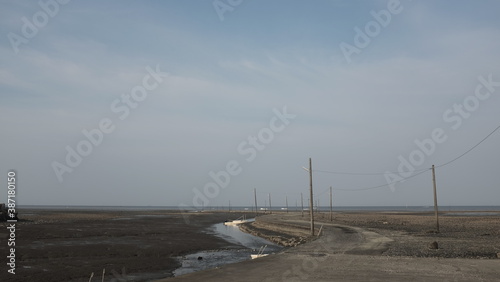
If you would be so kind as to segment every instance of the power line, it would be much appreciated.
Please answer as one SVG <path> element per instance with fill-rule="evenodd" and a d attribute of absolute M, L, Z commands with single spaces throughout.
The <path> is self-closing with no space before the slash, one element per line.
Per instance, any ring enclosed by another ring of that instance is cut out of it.
<path fill-rule="evenodd" d="M 462 154 L 455 158 L 443 164 L 436 166 L 436 168 L 445 166 L 452 163 L 461 158 L 473 150 L 477 147 L 492 135 L 499 129 L 500 129 L 500 125 L 497 127 L 490 133 L 475 145 L 471 148 Z"/>
<path fill-rule="evenodd" d="M 334 190 L 349 191 L 362 191 L 380 188 L 403 182 L 407 180 L 417 176 L 424 173 L 425 172 L 430 170 L 430 168 L 426 168 L 425 170 L 421 171 L 418 173 L 408 177 L 404 178 L 403 178 L 400 180 L 389 183 L 384 184 L 371 187 L 360 188 L 356 189 L 347 189 L 337 188 Z"/>
<path fill-rule="evenodd" d="M 313 170 L 313 172 L 327 173 L 331 174 L 346 175 L 384 175 L 388 173 L 397 174 L 401 172 L 397 171 L 399 172 L 392 172 L 388 171 L 384 172 L 347 172 L 331 171 L 317 170 Z M 426 169 L 420 169 L 413 171 L 415 172 L 419 172 L 427 170 L 429 168 L 424 168 Z"/>
<path fill-rule="evenodd" d="M 313 170 L 314 172 L 325 173 L 341 175 L 384 175 L 388 173 L 389 173 L 397 174 L 401 172 L 388 172 L 390 171 L 382 172 L 347 172 L 335 171 L 317 170 Z M 475 145 L 471 148 L 462 154 L 455 158 L 443 164 L 434 166 L 436 167 L 436 168 L 445 166 L 452 163 L 457 160 L 461 158 L 473 150 L 486 140 L 498 130 L 500 129 L 500 125 L 497 127 L 485 137 Z M 416 170 L 413 172 L 419 172 L 428 170 L 430 168 L 427 168 L 423 169 Z"/>
<path fill-rule="evenodd" d="M 380 175 L 384 173 L 371 173 L 353 172 L 345 172 L 329 171 L 317 170 L 313 170 L 314 172 L 327 173 L 331 174 L 348 175 Z"/>
<path fill-rule="evenodd" d="M 375 189 L 384 187 L 403 182 L 407 180 L 417 176 L 424 173 L 425 172 L 431 170 L 431 168 L 427 168 L 425 169 L 424 169 L 418 173 L 408 177 L 400 179 L 400 180 L 389 183 L 379 185 L 370 187 L 361 188 L 353 189 L 339 188 L 335 188 L 335 190 L 348 191 L 361 191 Z M 329 191 L 329 188 L 328 188 L 317 194 L 317 196 L 320 196 Z"/>
<path fill-rule="evenodd" d="M 376 189 L 389 186 L 395 184 L 400 183 L 417 176 L 431 169 L 431 168 L 421 169 L 413 171 L 415 172 L 419 172 L 409 177 L 403 178 L 400 180 L 380 185 L 369 187 L 354 189 L 337 188 L 334 190 L 349 191 L 363 191 L 367 190 Z M 452 163 L 456 161 L 464 156 L 473 150 L 485 141 L 491 136 L 498 130 L 500 129 L 500 125 L 497 127 L 485 137 L 472 147 L 471 148 L 455 158 L 443 164 L 435 166 L 435 168 L 442 167 Z M 331 174 L 346 175 L 384 175 L 387 173 L 392 173 L 396 174 L 401 172 L 374 172 L 370 173 L 358 172 L 347 172 L 331 171 L 317 170 L 313 170 L 313 172 L 327 173 Z M 329 189 L 325 189 L 324 191 L 318 194 L 319 195 L 323 194 Z"/>

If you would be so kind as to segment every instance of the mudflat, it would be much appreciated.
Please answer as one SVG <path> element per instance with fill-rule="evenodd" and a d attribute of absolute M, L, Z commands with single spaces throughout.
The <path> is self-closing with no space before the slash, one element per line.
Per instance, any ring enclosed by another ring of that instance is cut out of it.
<path fill-rule="evenodd" d="M 101 281 L 103 270 L 105 270 L 105 281 L 147 281 L 172 276 L 172 271 L 181 266 L 176 257 L 204 250 L 214 250 L 235 247 L 234 245 L 218 237 L 205 233 L 206 229 L 213 224 L 222 222 L 227 219 L 240 217 L 238 213 L 210 213 L 206 212 L 194 213 L 181 213 L 177 211 L 143 211 L 103 211 L 67 209 L 63 210 L 20 210 L 19 216 L 21 220 L 16 225 L 16 275 L 7 273 L 6 257 L 8 254 L 6 222 L 0 230 L 0 252 L 1 256 L 0 281 L 89 281 L 90 275 L 94 273 L 93 281 Z"/>
<path fill-rule="evenodd" d="M 335 212 L 331 222 L 329 213 L 316 213 L 316 235 L 321 228 L 321 235 L 310 237 L 309 215 L 293 212 L 259 216 L 255 222 L 241 226 L 246 231 L 289 247 L 278 254 L 172 278 L 172 271 L 181 266 L 176 257 L 205 250 L 217 250 L 239 247 L 220 238 L 206 232 L 211 225 L 239 217 L 240 213 L 215 212 L 183 213 L 176 211 L 99 211 L 66 209 L 62 210 L 20 210 L 20 220 L 16 227 L 16 275 L 7 274 L 6 257 L 8 253 L 6 239 L 8 235 L 5 222 L 0 230 L 0 252 L 1 256 L 0 281 L 89 281 L 90 274 L 94 273 L 93 281 L 101 281 L 103 269 L 105 269 L 104 281 L 152 281 L 158 279 L 170 281 L 399 281 L 408 279 L 416 281 L 500 281 L 500 215 L 498 211 L 489 213 L 465 212 L 442 213 L 440 219 L 440 232 L 436 233 L 435 221 L 433 213 L 357 212 Z"/>
<path fill-rule="evenodd" d="M 258 259 L 225 266 L 218 269 L 202 271 L 173 278 L 173 281 L 405 281 L 500 281 L 500 214 L 493 212 L 488 214 L 465 212 L 443 213 L 440 219 L 440 233 L 436 232 L 435 217 L 430 213 L 356 212 L 335 213 L 331 221 L 328 213 L 320 213 L 316 215 L 316 234 L 322 229 L 319 237 L 306 237 L 310 229 L 307 215 L 303 217 L 298 213 L 266 215 L 258 218 L 256 222 L 242 228 L 249 232 L 258 234 L 276 242 L 290 242 L 290 237 L 295 236 L 306 243 L 287 249 L 279 254 Z"/>

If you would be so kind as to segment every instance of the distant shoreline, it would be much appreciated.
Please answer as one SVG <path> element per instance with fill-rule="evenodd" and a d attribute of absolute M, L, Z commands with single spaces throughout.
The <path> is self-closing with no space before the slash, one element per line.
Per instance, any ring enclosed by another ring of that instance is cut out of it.
<path fill-rule="evenodd" d="M 181 209 L 175 206 L 97 206 L 75 205 L 19 205 L 18 208 L 20 211 L 28 209 L 53 210 L 82 210 L 105 211 L 152 211 L 156 210 L 167 211 L 217 211 L 228 212 L 230 208 L 214 206 L 201 209 L 197 209 L 188 207 Z M 368 211 L 391 212 L 434 212 L 434 206 L 333 206 L 333 212 L 363 212 Z M 486 206 L 439 206 L 439 213 L 456 212 L 500 212 L 500 206 Z M 255 212 L 252 207 L 244 206 L 231 207 L 231 212 Z M 315 212 L 325 213 L 330 211 L 330 207 L 324 206 L 320 206 L 319 210 L 315 208 Z M 286 212 L 286 207 L 276 206 L 271 209 L 272 212 Z M 289 207 L 287 211 L 294 212 L 300 212 L 300 208 Z M 259 215 L 269 211 L 269 208 L 266 207 L 267 210 L 258 210 Z M 308 208 L 304 208 L 304 212 L 307 212 Z"/>
<path fill-rule="evenodd" d="M 111 210 L 105 210 L 101 207 L 62 207 L 56 208 L 25 206 L 20 208 L 19 235 L 20 271 L 17 282 L 35 274 L 45 281 L 87 281 L 91 272 L 99 273 L 105 267 L 109 280 L 112 270 L 119 272 L 123 267 L 129 275 L 145 280 L 171 276 L 173 271 L 179 266 L 178 257 L 204 250 L 216 250 L 239 247 L 205 231 L 209 226 L 242 215 L 241 211 L 229 212 L 190 212 L 182 213 L 178 210 L 169 210 L 164 207 L 127 207 L 134 210 L 115 207 Z M 334 210 L 332 222 L 328 211 L 322 211 L 315 214 L 316 234 L 324 223 L 327 232 L 333 232 L 345 238 L 342 244 L 335 245 L 343 248 L 350 244 L 358 244 L 356 240 L 359 228 L 393 240 L 381 256 L 388 257 L 490 258 L 495 258 L 500 251 L 500 212 L 479 210 L 475 211 L 443 211 L 440 223 L 441 233 L 434 233 L 435 225 L 432 211 L 342 211 Z M 309 237 L 308 212 L 302 216 L 300 212 L 273 211 L 271 216 L 259 216 L 252 230 L 268 240 L 290 246 L 319 240 Z M 332 249 L 328 256 L 341 255 L 346 251 L 342 249 Z M 434 241 L 438 242 L 439 249 L 430 249 L 428 245 Z M 7 244 L 0 246 L 0 252 L 5 253 Z M 6 229 L 2 229 L 0 235 L 6 236 Z M 247 216 L 252 215 L 252 211 L 246 211 Z M 483 216 L 489 212 L 495 216 Z"/>

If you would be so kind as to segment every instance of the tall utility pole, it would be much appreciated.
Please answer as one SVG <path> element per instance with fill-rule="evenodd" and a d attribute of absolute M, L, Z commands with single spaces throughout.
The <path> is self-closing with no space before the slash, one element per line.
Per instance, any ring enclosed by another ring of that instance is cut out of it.
<path fill-rule="evenodd" d="M 313 200 L 313 184 L 312 165 L 312 161 L 310 157 L 309 160 L 309 166 L 310 184 L 310 216 L 311 232 L 311 236 L 314 236 L 314 219 Z"/>
<path fill-rule="evenodd" d="M 228 210 L 230 213 L 231 211 L 231 203 L 229 199 Z"/>
<path fill-rule="evenodd" d="M 332 206 L 333 208 L 332 193 L 332 186 L 330 186 L 330 221 L 334 220 L 333 219 L 333 210 Z"/>
<path fill-rule="evenodd" d="M 439 229 L 439 223 L 438 208 L 437 195 L 436 180 L 435 171 L 435 167 L 436 166 L 432 165 L 432 170 L 433 184 L 434 202 L 434 206 L 436 221 L 436 229 L 438 233 L 440 232 Z"/>
<path fill-rule="evenodd" d="M 255 216 L 257 217 L 258 212 L 257 207 L 257 199 L 256 192 L 256 188 L 254 188 L 254 193 L 255 209 Z"/>
<path fill-rule="evenodd" d="M 304 216 L 304 212 L 303 199 L 303 195 L 301 192 L 301 212 L 302 218 Z"/>
<path fill-rule="evenodd" d="M 288 200 L 286 195 L 286 213 L 288 213 Z"/>
<path fill-rule="evenodd" d="M 272 211 L 271 199 L 271 195 L 269 192 L 269 212 L 271 215 Z"/>

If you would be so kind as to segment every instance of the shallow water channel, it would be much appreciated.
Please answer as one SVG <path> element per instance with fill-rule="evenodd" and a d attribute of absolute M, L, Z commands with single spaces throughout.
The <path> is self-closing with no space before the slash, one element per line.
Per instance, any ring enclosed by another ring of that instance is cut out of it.
<path fill-rule="evenodd" d="M 241 247 L 221 250 L 203 251 L 192 254 L 190 254 L 180 258 L 182 266 L 173 272 L 174 276 L 177 276 L 202 270 L 214 268 L 227 264 L 239 262 L 251 259 L 250 255 L 258 252 L 261 247 L 267 245 L 263 253 L 268 254 L 279 252 L 282 248 L 282 247 L 264 239 L 241 231 L 238 226 L 227 226 L 222 223 L 217 223 L 219 224 L 212 225 L 206 232 L 222 238 L 227 241 L 234 244 L 240 245 Z"/>

